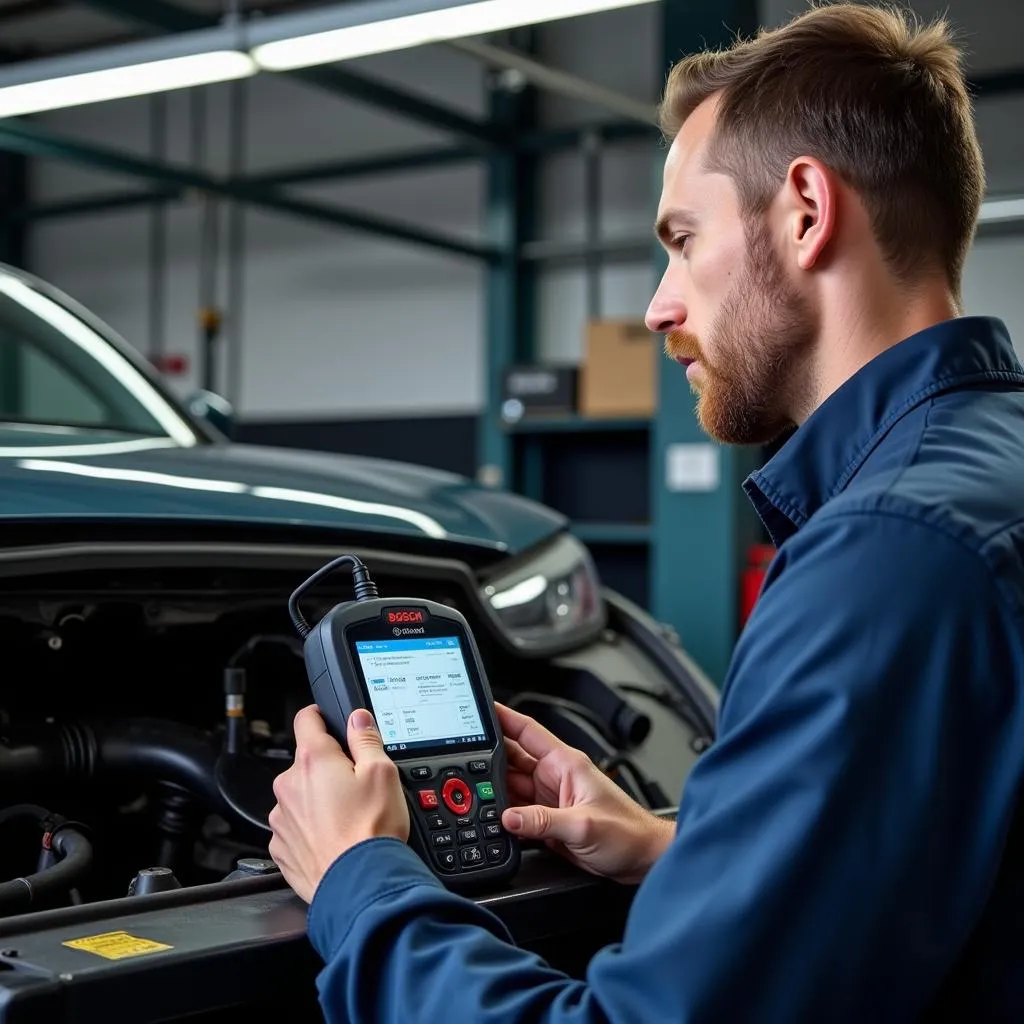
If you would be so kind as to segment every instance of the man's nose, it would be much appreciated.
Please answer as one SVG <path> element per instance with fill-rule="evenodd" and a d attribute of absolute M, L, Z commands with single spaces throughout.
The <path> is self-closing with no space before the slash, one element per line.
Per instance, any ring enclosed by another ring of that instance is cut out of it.
<path fill-rule="evenodd" d="M 655 333 L 667 334 L 682 327 L 685 322 L 687 313 L 685 305 L 679 296 L 670 293 L 663 282 L 652 299 L 645 317 L 645 323 L 648 329 Z"/>

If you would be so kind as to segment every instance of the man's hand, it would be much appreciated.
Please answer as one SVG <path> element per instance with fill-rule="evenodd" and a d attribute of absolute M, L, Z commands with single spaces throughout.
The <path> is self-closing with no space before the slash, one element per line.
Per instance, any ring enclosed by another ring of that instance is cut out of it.
<path fill-rule="evenodd" d="M 625 883 L 638 883 L 674 838 L 675 824 L 653 815 L 631 799 L 582 752 L 567 745 L 534 720 L 496 702 L 509 763 L 509 794 L 512 807 L 504 812 L 502 822 L 509 832 L 525 839 L 539 839 L 578 866 L 594 874 Z"/>
<path fill-rule="evenodd" d="M 279 866 L 287 882 L 304 901 L 309 903 L 328 868 L 342 854 L 362 840 L 389 835 L 407 842 L 410 828 L 408 809 L 394 762 L 386 754 L 370 711 L 358 708 L 348 719 L 347 741 L 352 760 L 328 732 L 315 704 L 299 711 L 295 719 L 296 756 L 293 765 L 274 780 L 274 792 L 278 802 L 268 818 L 273 833 L 268 853 Z"/>

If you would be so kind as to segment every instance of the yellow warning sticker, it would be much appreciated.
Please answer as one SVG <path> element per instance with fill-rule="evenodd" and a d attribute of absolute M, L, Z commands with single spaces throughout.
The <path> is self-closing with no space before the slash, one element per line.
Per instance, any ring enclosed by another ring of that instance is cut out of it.
<path fill-rule="evenodd" d="M 81 938 L 64 942 L 65 946 L 95 954 L 111 960 L 116 960 L 140 956 L 174 948 L 169 945 L 134 936 L 124 931 L 115 931 Z"/>

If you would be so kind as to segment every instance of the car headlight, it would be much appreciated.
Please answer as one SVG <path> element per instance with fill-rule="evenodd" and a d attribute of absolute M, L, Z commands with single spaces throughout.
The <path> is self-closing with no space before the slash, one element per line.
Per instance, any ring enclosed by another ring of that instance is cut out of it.
<path fill-rule="evenodd" d="M 483 599 L 495 616 L 504 632 L 518 648 L 525 650 L 549 651 L 566 647 L 590 637 L 604 626 L 606 613 L 600 590 L 600 582 L 590 554 L 584 545 L 571 535 L 563 534 L 543 550 L 489 578 L 482 589 Z"/>

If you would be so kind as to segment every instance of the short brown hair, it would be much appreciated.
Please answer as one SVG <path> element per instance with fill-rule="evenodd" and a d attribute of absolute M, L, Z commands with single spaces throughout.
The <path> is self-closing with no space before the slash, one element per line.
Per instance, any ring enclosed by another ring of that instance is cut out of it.
<path fill-rule="evenodd" d="M 850 3 L 818 5 L 778 29 L 760 31 L 752 40 L 738 40 L 731 48 L 688 55 L 670 70 L 661 109 L 661 128 L 670 140 L 699 103 L 720 93 L 716 131 L 708 149 L 708 164 L 734 177 L 746 215 L 763 212 L 780 187 L 791 159 L 801 155 L 815 156 L 862 196 L 882 252 L 901 281 L 915 282 L 924 270 L 944 272 L 959 304 L 963 265 L 972 242 L 985 186 L 983 165 L 959 52 L 943 19 L 922 28 L 900 10 Z"/>

